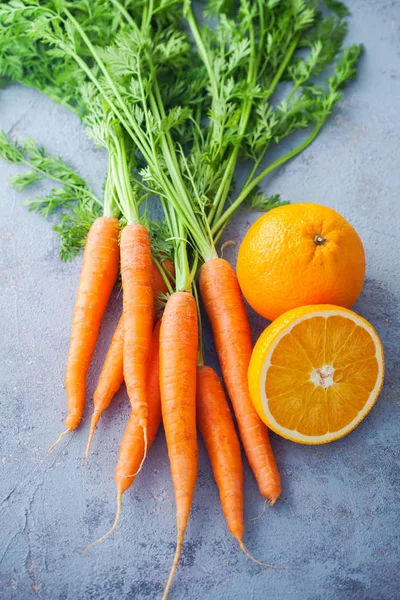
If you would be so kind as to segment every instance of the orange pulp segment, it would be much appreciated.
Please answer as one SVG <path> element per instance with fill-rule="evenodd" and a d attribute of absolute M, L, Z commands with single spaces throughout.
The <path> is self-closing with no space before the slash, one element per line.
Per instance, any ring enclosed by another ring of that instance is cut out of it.
<path fill-rule="evenodd" d="M 260 416 L 271 429 L 284 437 L 300 443 L 315 444 L 330 442 L 347 434 L 363 419 L 375 403 L 383 382 L 384 364 L 382 347 L 377 333 L 369 323 L 350 310 L 330 305 L 315 305 L 295 309 L 283 314 L 266 329 L 255 346 L 249 369 L 249 385 L 253 401 Z"/>

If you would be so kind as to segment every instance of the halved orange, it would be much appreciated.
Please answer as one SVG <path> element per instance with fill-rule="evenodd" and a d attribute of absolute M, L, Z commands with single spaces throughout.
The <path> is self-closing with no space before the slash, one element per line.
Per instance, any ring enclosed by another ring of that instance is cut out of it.
<path fill-rule="evenodd" d="M 383 350 L 379 337 L 370 323 L 350 310 L 332 305 L 314 305 L 294 309 L 285 313 L 275 320 L 261 335 L 255 346 L 249 368 L 249 386 L 253 402 L 259 415 L 269 428 L 287 439 L 304 444 L 322 444 L 341 438 L 354 429 L 372 408 L 382 387 L 384 375 L 384 361 Z"/>

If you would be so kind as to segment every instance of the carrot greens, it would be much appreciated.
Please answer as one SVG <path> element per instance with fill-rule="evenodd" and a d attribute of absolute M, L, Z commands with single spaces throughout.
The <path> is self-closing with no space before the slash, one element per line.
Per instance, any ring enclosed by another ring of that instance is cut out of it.
<path fill-rule="evenodd" d="M 268 209 L 280 203 L 277 197 L 270 198 L 261 192 L 259 185 L 263 178 L 301 152 L 312 143 L 341 97 L 341 88 L 355 75 L 362 48 L 357 44 L 343 50 L 348 10 L 338 1 L 274 0 L 263 2 L 211 0 L 205 4 L 200 18 L 195 17 L 191 1 L 125 2 L 118 0 L 56 1 L 14 0 L 0 7 L 0 46 L 3 56 L 0 66 L 0 75 L 35 86 L 63 104 L 67 103 L 89 123 L 89 134 L 94 121 L 103 121 L 105 111 L 124 129 L 134 148 L 135 178 L 146 193 L 158 195 L 171 205 L 203 260 L 216 256 L 215 246 L 234 212 L 245 203 L 254 208 Z M 234 173 L 240 160 L 250 161 L 250 172 L 243 186 L 235 193 Z M 268 151 L 294 133 L 294 145 L 275 160 L 268 161 Z M 67 68 L 63 77 L 61 63 Z M 38 55 L 38 66 L 33 65 Z"/>
<path fill-rule="evenodd" d="M 22 145 L 8 139 L 4 132 L 0 132 L 0 156 L 9 162 L 29 168 L 11 177 L 12 186 L 20 191 L 28 188 L 37 182 L 48 179 L 60 185 L 45 195 L 40 195 L 25 202 L 29 210 L 47 218 L 57 213 L 57 217 L 54 229 L 60 240 L 60 256 L 63 261 L 70 260 L 78 254 L 84 245 L 89 229 L 97 217 L 101 215 L 103 204 L 99 198 L 95 196 L 88 183 L 59 157 L 46 152 L 44 148 L 36 146 L 32 139 L 26 139 Z M 109 181 L 106 180 L 104 198 L 104 215 L 117 216 L 110 188 Z"/>
<path fill-rule="evenodd" d="M 354 45 L 342 50 L 343 41 L 347 31 L 346 8 L 339 2 L 308 2 L 304 0 L 286 0 L 252 3 L 246 0 L 235 3 L 211 0 L 206 6 L 205 15 L 213 18 L 215 26 L 200 25 L 194 15 L 190 0 L 185 1 L 185 14 L 199 54 L 207 70 L 209 84 L 207 89 L 211 104 L 204 144 L 196 144 L 188 163 L 196 166 L 197 181 L 209 181 L 211 165 L 213 181 L 219 183 L 211 192 L 201 193 L 214 239 L 218 240 L 234 212 L 245 202 L 265 210 L 277 204 L 277 198 L 270 199 L 260 192 L 259 184 L 264 177 L 308 147 L 316 137 L 341 96 L 340 90 L 355 75 L 362 46 Z M 303 129 L 306 135 L 290 150 L 265 167 L 264 160 L 269 149 L 290 135 Z M 233 203 L 234 174 L 238 161 L 244 158 L 251 162 L 250 172 L 244 185 Z M 326 16 L 318 9 L 330 8 L 333 13 Z M 338 61 L 331 67 L 339 53 Z"/>
<path fill-rule="evenodd" d="M 32 38 L 43 50 L 41 54 L 51 83 L 38 73 L 37 87 L 45 92 L 52 84 L 52 97 L 64 97 L 63 82 L 57 78 L 60 59 L 74 60 L 79 69 L 72 72 L 79 94 L 75 93 L 72 106 L 78 108 L 89 128 L 89 134 L 108 149 L 111 159 L 111 173 L 115 176 L 121 173 L 120 165 L 113 160 L 115 153 L 111 137 L 105 130 L 105 113 L 112 114 L 124 129 L 137 151 L 136 159 L 144 161 L 143 182 L 146 192 L 161 192 L 165 198 L 176 198 L 175 207 L 185 202 L 187 210 L 185 226 L 195 230 L 196 220 L 191 212 L 190 197 L 186 189 L 173 145 L 171 131 L 182 126 L 191 114 L 190 104 L 198 102 L 198 83 L 193 76 L 196 61 L 191 60 L 190 45 L 186 34 L 170 23 L 173 17 L 172 3 L 153 4 L 148 16 L 139 24 L 125 6 L 115 0 L 99 3 L 119 14 L 120 18 L 107 47 L 99 46 L 97 36 L 103 16 L 95 18 L 91 13 L 85 21 L 79 11 L 84 3 L 87 13 L 89 5 L 96 9 L 97 2 L 38 2 L 31 0 L 14 2 L 6 7 L 0 7 L 0 21 L 15 29 L 23 42 L 23 53 Z M 22 70 L 22 59 L 14 78 L 33 84 L 32 69 Z M 151 169 L 156 186 L 148 187 L 145 175 L 146 168 Z M 7 50 L 11 38 L 8 33 L 2 40 L 3 50 Z M 181 107 L 177 102 L 185 95 L 186 107 Z M 179 69 L 181 74 L 180 82 L 170 85 L 175 81 Z M 185 69 L 187 86 L 182 85 Z M 113 181 L 114 187 L 118 189 L 118 181 Z M 125 185 L 124 194 L 130 194 Z M 97 26 L 91 26 L 93 19 Z"/>

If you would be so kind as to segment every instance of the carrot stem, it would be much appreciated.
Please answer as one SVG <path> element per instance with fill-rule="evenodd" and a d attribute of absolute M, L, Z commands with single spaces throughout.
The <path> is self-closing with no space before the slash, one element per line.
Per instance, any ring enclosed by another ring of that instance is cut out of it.
<path fill-rule="evenodd" d="M 164 266 L 153 254 L 152 260 L 158 270 L 159 274 L 160 274 L 168 292 L 171 294 L 173 293 L 173 288 L 171 284 L 171 272 L 167 269 Z M 156 295 L 158 292 L 158 290 L 156 290 Z"/>
<path fill-rule="evenodd" d="M 310 134 L 301 144 L 277 160 L 267 167 L 256 177 L 249 182 L 242 190 L 237 198 L 224 212 L 213 225 L 212 230 L 215 241 L 219 240 L 219 239 L 233 214 L 245 200 L 253 189 L 261 182 L 261 180 L 277 168 L 296 156 L 306 149 L 314 140 L 317 136 L 324 122 L 319 121 Z"/>

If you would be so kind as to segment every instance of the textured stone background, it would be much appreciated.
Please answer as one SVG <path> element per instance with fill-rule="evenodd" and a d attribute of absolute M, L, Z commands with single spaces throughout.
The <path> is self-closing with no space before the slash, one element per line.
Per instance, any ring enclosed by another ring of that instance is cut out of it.
<path fill-rule="evenodd" d="M 368 265 L 366 287 L 355 309 L 372 322 L 384 342 L 387 363 L 386 384 L 374 410 L 352 435 L 331 445 L 313 448 L 297 445 L 273 436 L 273 442 L 283 479 L 284 495 L 294 512 L 283 501 L 254 523 L 264 504 L 246 464 L 246 545 L 258 558 L 290 568 L 292 573 L 263 569 L 246 560 L 227 532 L 207 457 L 201 445 L 199 478 L 184 550 L 171 597 L 177 600 L 241 599 L 310 600 L 397 600 L 400 596 L 399 573 L 399 424 L 400 408 L 398 390 L 400 372 L 399 323 L 399 195 L 400 5 L 398 0 L 353 0 L 350 39 L 367 44 L 358 81 L 347 90 L 345 99 L 313 146 L 265 183 L 265 188 L 295 202 L 309 200 L 329 205 L 340 211 L 355 226 L 365 243 Z M 88 465 L 83 459 L 89 420 L 50 456 L 46 451 L 62 427 L 65 404 L 63 380 L 73 304 L 81 263 L 61 264 L 51 225 L 21 207 L 22 196 L 11 190 L 8 179 L 16 167 L 1 162 L 0 167 L 0 341 L 0 460 L 0 600 L 56 599 L 61 600 L 159 599 L 174 551 L 174 503 L 164 437 L 160 434 L 135 485 L 125 496 L 121 523 L 113 537 L 84 557 L 81 550 L 106 530 L 114 518 L 115 500 L 113 474 L 119 443 L 129 410 L 125 391 L 121 391 L 100 423 Z M 105 156 L 93 150 L 76 118 L 33 91 L 14 86 L 0 93 L 0 126 L 16 139 L 31 135 L 51 151 L 61 154 L 99 189 L 105 172 Z M 89 378 L 89 395 L 92 391 L 121 306 L 120 298 L 114 297 L 107 312 Z M 256 214 L 242 213 L 232 225 L 226 237 L 239 241 Z M 266 324 L 262 319 L 252 314 L 255 338 Z M 216 364 L 209 333 L 206 337 L 207 359 Z M 236 250 L 229 246 L 225 253 L 234 263 Z"/>

